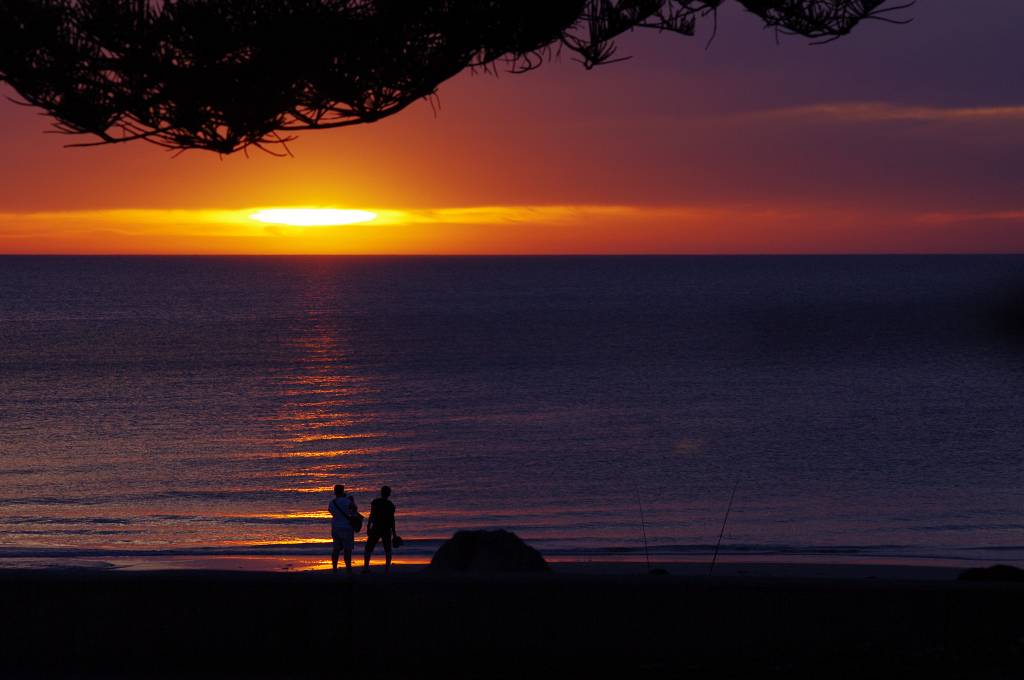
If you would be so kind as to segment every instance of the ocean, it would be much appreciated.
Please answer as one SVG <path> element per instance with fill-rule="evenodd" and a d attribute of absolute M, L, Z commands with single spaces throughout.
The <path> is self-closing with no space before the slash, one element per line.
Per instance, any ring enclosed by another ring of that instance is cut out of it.
<path fill-rule="evenodd" d="M 961 564 L 1024 563 L 1024 256 L 804 256 L 794 257 L 0 257 L 0 559 L 59 563 L 88 558 L 120 564 L 176 556 L 254 555 L 322 557 L 330 537 L 326 509 L 334 483 L 345 483 L 364 511 L 383 483 L 393 487 L 404 560 L 425 560 L 459 528 L 510 528 L 553 560 L 642 560 L 663 561 L 708 559 L 721 535 L 721 559 Z"/>

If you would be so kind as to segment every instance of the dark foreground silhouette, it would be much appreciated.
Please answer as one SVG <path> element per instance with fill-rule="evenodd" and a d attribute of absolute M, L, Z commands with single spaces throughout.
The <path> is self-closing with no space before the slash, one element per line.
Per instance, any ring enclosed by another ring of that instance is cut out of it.
<path fill-rule="evenodd" d="M 1024 584 L 1024 570 L 1013 566 L 1000 564 L 985 568 L 974 568 L 964 571 L 957 579 L 964 581 L 1010 582 L 1012 582 Z"/>
<path fill-rule="evenodd" d="M 692 35 L 698 20 L 705 20 L 710 34 L 720 0 L 423 0 L 410 3 L 385 0 L 183 0 L 102 2 L 73 0 L 22 0 L 0 2 L 0 80 L 15 90 L 24 101 L 43 110 L 63 133 L 89 135 L 88 144 L 145 140 L 174 150 L 201 149 L 226 154 L 253 146 L 264 148 L 285 143 L 295 130 L 340 127 L 373 122 L 402 111 L 412 103 L 435 94 L 439 85 L 465 69 L 493 68 L 502 61 L 513 72 L 533 69 L 556 53 L 569 52 L 587 67 L 620 59 L 614 40 L 635 28 Z M 735 0 L 770 28 L 824 42 L 845 35 L 865 19 L 892 21 L 912 2 L 897 0 Z"/>
<path fill-rule="evenodd" d="M 550 571 L 549 567 L 541 554 L 535 549 L 528 545 L 512 532 L 501 530 L 479 531 L 459 531 L 450 539 L 442 544 L 433 557 L 428 568 L 432 573 L 544 573 Z"/>
<path fill-rule="evenodd" d="M 0 677 L 93 678 L 181 677 L 596 678 L 877 678 L 1017 678 L 1024 663 L 1024 586 L 1004 583 L 883 581 L 776 578 L 772 580 L 667 576 L 572 576 L 553 574 L 438 576 L 419 573 L 337 579 L 326 573 L 276 574 L 178 571 L 158 573 L 0 571 L 1 642 Z"/>

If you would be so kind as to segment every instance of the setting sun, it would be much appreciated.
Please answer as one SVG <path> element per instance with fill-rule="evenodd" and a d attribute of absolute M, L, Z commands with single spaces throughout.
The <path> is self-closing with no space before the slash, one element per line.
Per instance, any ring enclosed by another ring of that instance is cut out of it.
<path fill-rule="evenodd" d="M 294 226 L 334 226 L 367 222 L 377 218 L 376 213 L 360 210 L 350 210 L 315 208 L 263 209 L 250 215 L 251 219 L 264 223 Z"/>

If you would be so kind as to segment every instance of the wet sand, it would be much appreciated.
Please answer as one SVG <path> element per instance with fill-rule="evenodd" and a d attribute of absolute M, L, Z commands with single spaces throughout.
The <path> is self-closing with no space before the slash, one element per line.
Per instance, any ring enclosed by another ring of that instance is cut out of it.
<path fill-rule="evenodd" d="M 0 605 L 3 611 L 1 677 L 373 677 L 528 678 L 551 677 L 779 677 L 864 678 L 884 674 L 937 678 L 1016 678 L 1024 671 L 1024 585 L 956 582 L 956 570 L 856 565 L 721 565 L 710 579 L 704 565 L 674 565 L 672 575 L 647 576 L 638 565 L 558 564 L 553 574 L 530 576 L 445 576 L 425 574 L 418 565 L 405 565 L 387 578 L 380 572 L 351 580 L 321 571 L 294 573 L 195 570 L 137 571 L 86 569 L 0 570 Z"/>

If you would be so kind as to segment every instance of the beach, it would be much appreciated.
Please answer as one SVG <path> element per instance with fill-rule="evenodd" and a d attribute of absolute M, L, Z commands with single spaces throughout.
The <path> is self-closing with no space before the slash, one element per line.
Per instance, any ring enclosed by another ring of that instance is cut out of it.
<path fill-rule="evenodd" d="M 552 574 L 433 575 L 418 565 L 399 566 L 389 577 L 378 571 L 351 579 L 322 571 L 295 573 L 183 570 L 137 572 L 94 569 L 0 570 L 0 601 L 4 611 L 2 676 L 7 677 L 341 677 L 351 673 L 366 677 L 530 678 L 545 677 L 855 677 L 1010 678 L 1024 670 L 1024 584 L 957 582 L 955 570 L 890 566 L 768 565 L 728 564 L 709 577 L 703 565 L 684 565 L 662 575 L 647 575 L 642 565 L 555 565 Z"/>

